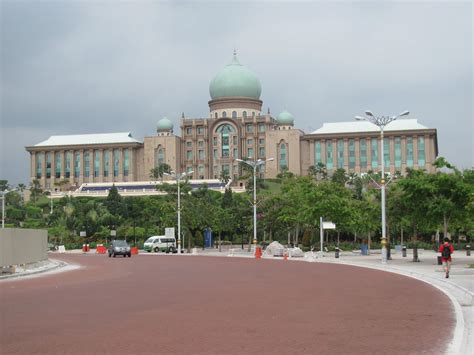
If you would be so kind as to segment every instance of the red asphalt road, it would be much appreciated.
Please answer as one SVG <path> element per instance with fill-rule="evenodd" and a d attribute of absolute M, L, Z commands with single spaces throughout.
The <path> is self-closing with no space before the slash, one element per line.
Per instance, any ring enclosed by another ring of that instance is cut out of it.
<path fill-rule="evenodd" d="M 455 320 L 450 300 L 435 288 L 413 279 L 380 271 L 333 264 L 231 258 L 167 255 L 140 255 L 129 258 L 109 258 L 104 255 L 71 255 L 53 256 L 84 267 L 76 270 L 31 278 L 0 281 L 0 354 L 276 354 L 440 354 L 450 341 Z"/>

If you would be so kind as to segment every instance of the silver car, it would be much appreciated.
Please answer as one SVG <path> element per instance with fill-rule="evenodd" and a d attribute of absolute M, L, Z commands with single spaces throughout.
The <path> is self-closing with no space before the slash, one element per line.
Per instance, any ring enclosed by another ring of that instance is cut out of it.
<path fill-rule="evenodd" d="M 113 240 L 110 244 L 108 250 L 108 256 L 111 257 L 116 257 L 116 255 L 120 255 L 131 257 L 131 249 L 127 242 L 124 240 Z"/>

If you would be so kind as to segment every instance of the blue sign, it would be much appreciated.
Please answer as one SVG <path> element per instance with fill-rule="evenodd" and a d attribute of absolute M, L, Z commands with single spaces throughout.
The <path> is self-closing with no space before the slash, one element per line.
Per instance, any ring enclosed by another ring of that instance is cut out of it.
<path fill-rule="evenodd" d="M 204 232 L 204 240 L 205 248 L 211 248 L 213 243 L 212 238 L 212 230 L 210 229 L 205 229 Z"/>

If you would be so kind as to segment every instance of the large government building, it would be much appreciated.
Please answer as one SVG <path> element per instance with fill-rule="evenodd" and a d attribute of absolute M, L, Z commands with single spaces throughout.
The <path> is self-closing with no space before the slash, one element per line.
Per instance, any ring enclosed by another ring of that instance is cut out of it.
<path fill-rule="evenodd" d="M 44 141 L 25 148 L 30 154 L 30 180 L 38 179 L 43 188 L 53 189 L 66 180 L 74 188 L 101 183 L 145 182 L 150 180 L 150 170 L 166 162 L 175 172 L 190 172 L 191 179 L 198 180 L 218 179 L 224 174 L 232 178 L 235 185 L 242 169 L 236 159 L 274 159 L 266 163 L 263 177 L 273 178 L 280 172 L 286 170 L 298 175 L 306 175 L 310 166 L 324 163 L 329 174 L 340 167 L 349 172 L 361 173 L 369 171 L 379 171 L 383 158 L 386 170 L 392 173 L 399 171 L 403 173 L 407 168 L 433 170 L 432 164 L 438 153 L 436 129 L 424 127 L 414 119 L 399 119 L 389 124 L 385 129 L 383 144 L 380 140 L 380 131 L 378 127 L 366 121 L 324 123 L 322 127 L 311 133 L 306 133 L 295 127 L 295 118 L 286 110 L 275 117 L 262 111 L 261 84 L 255 74 L 240 63 L 235 52 L 232 61 L 219 72 L 210 83 L 209 116 L 204 118 L 181 117 L 180 124 L 181 136 L 175 135 L 172 121 L 164 118 L 157 122 L 157 134 L 137 141 L 130 133 L 114 133 L 52 136 Z M 384 157 L 381 156 L 381 144 L 384 145 Z"/>

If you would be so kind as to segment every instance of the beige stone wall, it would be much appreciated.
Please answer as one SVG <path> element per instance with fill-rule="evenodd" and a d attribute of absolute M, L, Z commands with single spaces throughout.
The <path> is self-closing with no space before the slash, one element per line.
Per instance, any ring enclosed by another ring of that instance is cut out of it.
<path fill-rule="evenodd" d="M 42 261 L 48 259 L 47 248 L 47 230 L 24 229 L 9 228 L 0 229 L 0 266 L 10 266 L 14 265 L 25 264 Z"/>
<path fill-rule="evenodd" d="M 167 135 L 159 135 L 161 136 L 144 137 L 144 144 L 141 170 L 143 175 L 143 180 L 149 180 L 149 176 L 150 170 L 154 168 L 155 164 L 155 152 L 160 146 L 164 151 L 164 162 L 169 165 L 173 171 L 179 172 L 180 154 L 180 144 L 181 138 L 173 135 L 165 136 Z"/>
<path fill-rule="evenodd" d="M 287 149 L 288 161 L 288 171 L 298 175 L 301 175 L 301 150 L 300 139 L 302 135 L 301 131 L 297 129 L 289 129 L 285 130 L 272 130 L 267 132 L 266 139 L 266 158 L 274 158 L 274 160 L 267 162 L 266 166 L 265 177 L 270 178 L 275 178 L 280 171 L 278 170 L 279 162 L 279 151 L 278 146 L 283 141 L 287 144 L 288 150 Z"/>

